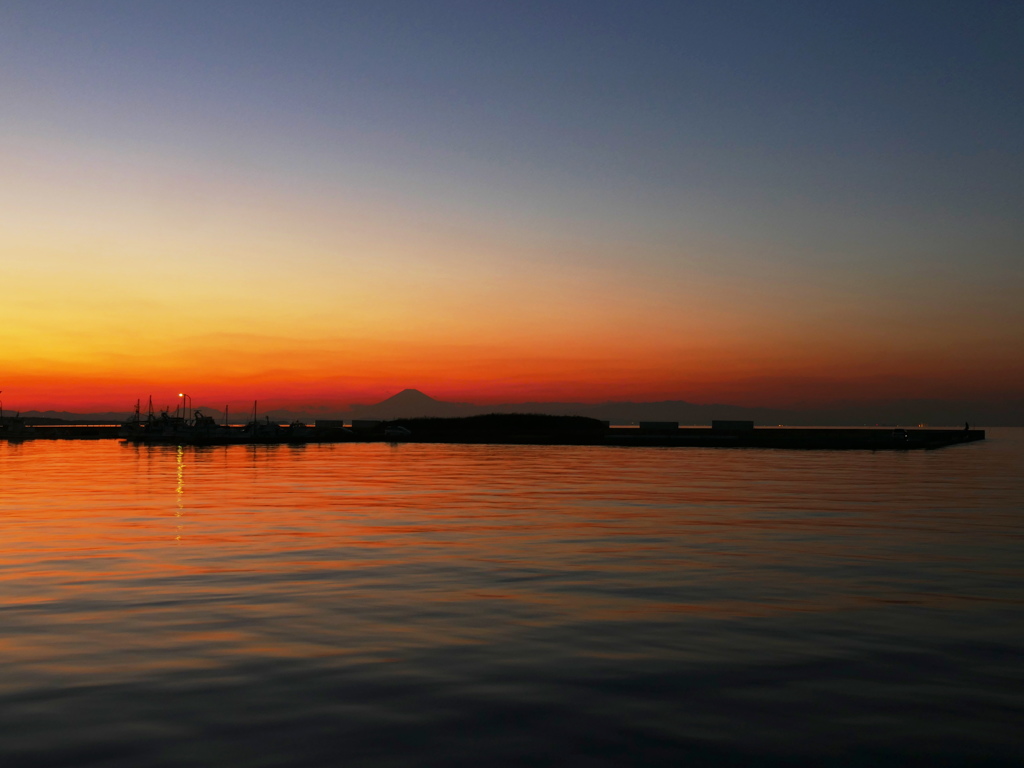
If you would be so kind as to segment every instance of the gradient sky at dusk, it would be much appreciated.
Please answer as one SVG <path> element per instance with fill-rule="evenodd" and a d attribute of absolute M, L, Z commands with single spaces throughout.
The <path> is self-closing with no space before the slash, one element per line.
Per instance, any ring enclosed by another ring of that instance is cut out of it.
<path fill-rule="evenodd" d="M 200 403 L 260 401 L 289 408 L 371 402 L 411 386 L 444 399 L 475 401 L 669 399 L 771 406 L 905 397 L 1019 403 L 1024 386 L 1024 8 L 1021 2 L 426 2 L 191 2 L 6 0 L 0 8 L 0 386 L 7 409 L 125 410 L 151 393 L 162 405 L 184 388 Z"/>

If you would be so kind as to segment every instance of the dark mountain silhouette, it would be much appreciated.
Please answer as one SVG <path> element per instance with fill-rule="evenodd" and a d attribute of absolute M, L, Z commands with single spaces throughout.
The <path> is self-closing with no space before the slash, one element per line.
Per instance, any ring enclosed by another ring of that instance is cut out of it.
<path fill-rule="evenodd" d="M 470 415 L 483 412 L 480 407 L 472 404 L 446 402 L 437 400 L 416 389 L 406 389 L 379 403 L 368 405 L 352 405 L 349 412 L 350 418 L 389 419 L 430 417 L 448 417 Z"/>
<path fill-rule="evenodd" d="M 727 404 L 697 404 L 684 401 L 579 403 L 569 402 L 530 402 L 481 405 L 440 401 L 412 388 L 376 404 L 352 406 L 346 418 L 386 419 L 465 416 L 493 413 L 527 413 L 582 416 L 609 421 L 615 424 L 628 424 L 640 421 L 676 421 L 683 425 L 708 425 L 714 420 L 751 420 L 760 425 L 812 426 L 817 425 L 872 425 L 885 424 L 946 426 L 962 425 L 965 420 L 978 425 L 1024 425 L 1024 402 L 988 404 L 931 400 L 903 400 L 867 403 L 838 403 L 830 406 L 789 409 L 738 406 Z"/>
<path fill-rule="evenodd" d="M 640 421 L 674 421 L 691 425 L 709 424 L 714 419 L 750 419 L 760 424 L 799 423 L 796 419 L 808 415 L 775 409 L 755 408 L 716 404 L 700 405 L 682 401 L 668 401 L 644 403 L 626 402 L 611 402 L 599 404 L 568 402 L 531 402 L 484 405 L 440 401 L 414 389 L 407 389 L 379 403 L 366 405 L 353 405 L 347 415 L 351 419 L 390 419 L 467 416 L 495 413 L 524 413 L 581 416 L 624 424 Z"/>
<path fill-rule="evenodd" d="M 131 412 L 76 413 L 48 410 L 46 411 L 26 411 L 20 414 L 29 423 L 45 424 L 50 423 L 56 424 L 65 423 L 77 424 L 86 423 L 90 424 L 121 423 L 130 416 Z M 13 416 L 15 412 L 5 408 L 4 413 L 5 417 Z"/>

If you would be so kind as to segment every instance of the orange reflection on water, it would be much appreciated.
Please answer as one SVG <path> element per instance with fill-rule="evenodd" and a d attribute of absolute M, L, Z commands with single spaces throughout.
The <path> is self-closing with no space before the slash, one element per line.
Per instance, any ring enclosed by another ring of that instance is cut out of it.
<path fill-rule="evenodd" d="M 911 454 L 431 445 L 232 446 L 207 449 L 127 446 L 115 441 L 1 443 L 3 551 L 0 595 L 25 633 L 3 640 L 10 655 L 58 674 L 100 666 L 131 670 L 210 664 L 210 658 L 230 654 L 312 657 L 396 658 L 405 649 L 442 644 L 480 644 L 525 628 L 635 623 L 743 620 L 801 613 L 845 613 L 900 599 L 935 606 L 970 603 L 963 594 L 920 589 L 911 568 L 954 563 L 972 546 L 990 546 L 992 532 L 962 510 L 991 507 L 989 491 L 969 477 L 992 469 L 982 452 L 965 449 Z M 1020 567 L 1008 561 L 989 565 L 1020 577 Z"/>

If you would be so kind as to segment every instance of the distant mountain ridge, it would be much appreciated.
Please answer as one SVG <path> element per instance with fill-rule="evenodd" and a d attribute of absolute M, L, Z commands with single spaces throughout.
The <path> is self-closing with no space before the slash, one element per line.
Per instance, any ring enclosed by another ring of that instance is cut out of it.
<path fill-rule="evenodd" d="M 681 400 L 649 402 L 616 401 L 600 403 L 556 402 L 526 402 L 486 405 L 438 400 L 416 389 L 409 388 L 374 404 L 354 404 L 346 411 L 308 411 L 279 409 L 259 412 L 259 416 L 282 422 L 300 420 L 311 422 L 316 419 L 390 419 L 428 417 L 452 417 L 499 413 L 527 413 L 588 416 L 621 425 L 643 421 L 675 421 L 687 425 L 707 425 L 717 419 L 749 419 L 760 425 L 895 425 L 910 426 L 924 423 L 934 426 L 962 425 L 966 421 L 978 426 L 1024 426 L 1024 399 L 1019 403 L 987 405 L 933 400 L 901 400 L 878 403 L 853 403 L 806 409 L 785 409 L 717 404 L 697 404 Z M 26 411 L 21 414 L 26 418 L 43 418 L 82 422 L 120 422 L 130 417 L 130 412 L 77 413 L 52 411 Z M 218 420 L 223 418 L 223 410 L 200 405 L 194 408 Z M 250 412 L 232 411 L 229 418 L 234 424 L 250 420 Z"/>
<path fill-rule="evenodd" d="M 75 422 L 79 423 L 86 422 L 91 424 L 114 423 L 121 423 L 130 416 L 131 412 L 76 413 L 63 411 L 55 411 L 51 410 L 43 411 L 32 410 L 20 412 L 20 416 L 27 420 L 53 421 L 58 423 Z M 16 411 L 5 408 L 3 414 L 5 418 L 14 416 Z"/>
<path fill-rule="evenodd" d="M 902 400 L 879 403 L 853 403 L 806 409 L 789 409 L 741 406 L 726 404 L 697 404 L 681 400 L 646 402 L 616 401 L 601 403 L 555 402 L 527 402 L 485 405 L 439 401 L 415 389 L 407 389 L 381 402 L 370 405 L 353 405 L 348 417 L 390 419 L 430 416 L 443 417 L 513 412 L 587 416 L 623 425 L 642 421 L 674 421 L 688 425 L 708 425 L 714 420 L 751 420 L 761 426 L 783 424 L 793 426 L 899 424 L 905 426 L 924 424 L 939 426 L 961 425 L 966 421 L 979 425 L 1024 426 L 1024 402 L 1011 407 L 929 400 Z"/>

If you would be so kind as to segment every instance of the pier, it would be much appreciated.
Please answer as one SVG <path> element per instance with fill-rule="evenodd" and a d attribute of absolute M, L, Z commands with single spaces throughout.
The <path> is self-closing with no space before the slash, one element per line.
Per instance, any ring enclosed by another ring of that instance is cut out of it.
<path fill-rule="evenodd" d="M 46 439 L 76 440 L 120 439 L 139 444 L 163 444 L 203 446 L 245 444 L 298 444 L 352 442 L 427 443 L 650 447 L 778 448 L 802 450 L 929 450 L 986 439 L 984 429 L 958 429 L 879 427 L 755 427 L 752 422 L 714 422 L 710 427 L 682 426 L 672 422 L 642 422 L 636 427 L 612 426 L 608 423 L 583 417 L 530 414 L 493 414 L 474 417 L 401 419 L 389 421 L 319 422 L 312 426 L 264 424 L 257 430 L 237 426 L 185 425 L 171 431 L 130 429 L 116 425 L 31 425 L 7 423 L 0 425 L 0 439 L 15 441 Z"/>

